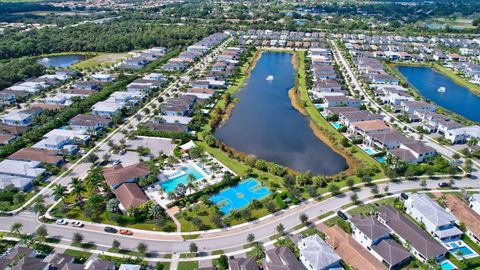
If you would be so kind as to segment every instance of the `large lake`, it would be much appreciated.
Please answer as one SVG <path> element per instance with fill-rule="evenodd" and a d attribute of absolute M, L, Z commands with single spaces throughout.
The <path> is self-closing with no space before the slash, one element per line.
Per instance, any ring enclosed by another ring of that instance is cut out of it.
<path fill-rule="evenodd" d="M 55 56 L 39 58 L 37 59 L 37 63 L 38 63 L 48 68 L 52 67 L 59 68 L 66 68 L 70 66 L 75 63 L 79 62 L 85 59 L 85 56 L 81 55 L 63 55 L 59 56 Z"/>
<path fill-rule="evenodd" d="M 398 66 L 398 70 L 407 78 L 409 83 L 418 90 L 423 97 L 432 101 L 438 105 L 474 121 L 480 122 L 480 97 L 476 96 L 467 88 L 457 84 L 449 78 L 433 70 L 432 68 L 426 67 Z M 442 86 L 446 88 L 446 93 L 438 93 L 438 88 Z"/>
<path fill-rule="evenodd" d="M 275 52 L 264 52 L 258 62 L 245 86 L 237 95 L 241 101 L 234 107 L 230 119 L 220 128 L 216 131 L 215 136 L 226 144 L 238 150 L 265 160 L 274 162 L 302 172 L 310 171 L 314 174 L 332 175 L 342 171 L 348 167 L 344 158 L 315 136 L 309 125 L 309 120 L 295 109 L 291 104 L 288 92 L 294 86 L 296 73 L 291 61 L 293 56 L 289 53 Z M 271 74 L 275 78 L 270 81 L 265 79 Z"/>

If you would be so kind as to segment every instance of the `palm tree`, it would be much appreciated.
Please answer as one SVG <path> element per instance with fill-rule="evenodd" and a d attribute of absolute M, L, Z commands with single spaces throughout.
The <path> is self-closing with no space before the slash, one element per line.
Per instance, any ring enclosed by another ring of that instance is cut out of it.
<path fill-rule="evenodd" d="M 54 184 L 53 191 L 54 199 L 56 200 L 60 200 L 60 198 L 65 205 L 65 201 L 66 189 L 63 185 L 57 184 L 55 186 Z"/>
<path fill-rule="evenodd" d="M 10 230 L 13 233 L 21 234 L 20 230 L 23 228 L 23 224 L 18 222 L 17 222 L 13 224 L 12 223 Z"/>
<path fill-rule="evenodd" d="M 253 242 L 251 253 L 257 260 L 263 257 L 265 251 L 263 245 L 261 243 L 257 242 L 255 242 L 254 244 Z"/>
<path fill-rule="evenodd" d="M 82 194 L 85 190 L 80 180 L 76 177 L 74 177 L 71 182 L 72 194 L 74 194 L 77 202 L 81 205 L 80 206 L 82 205 Z"/>

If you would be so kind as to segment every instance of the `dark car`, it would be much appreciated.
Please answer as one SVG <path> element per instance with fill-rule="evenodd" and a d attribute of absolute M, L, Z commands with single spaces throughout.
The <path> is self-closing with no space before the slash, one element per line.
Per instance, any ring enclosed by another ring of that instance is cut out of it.
<path fill-rule="evenodd" d="M 446 182 L 442 182 L 437 185 L 442 188 L 444 188 L 452 186 L 448 183 Z"/>
<path fill-rule="evenodd" d="M 400 194 L 401 199 L 406 200 L 410 197 L 406 194 L 404 193 L 403 193 Z"/>
<path fill-rule="evenodd" d="M 344 220 L 348 220 L 348 218 L 346 214 L 341 211 L 337 211 L 337 215 Z"/>
<path fill-rule="evenodd" d="M 110 233 L 117 233 L 118 230 L 112 227 L 106 226 L 108 227 L 104 227 L 104 231 Z"/>

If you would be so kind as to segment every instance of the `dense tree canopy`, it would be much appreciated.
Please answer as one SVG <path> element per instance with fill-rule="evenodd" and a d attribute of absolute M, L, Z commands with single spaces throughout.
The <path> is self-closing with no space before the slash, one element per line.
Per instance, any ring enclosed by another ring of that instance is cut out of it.
<path fill-rule="evenodd" d="M 74 27 L 60 28 L 47 28 L 26 32 L 18 33 L 5 37 L 0 40 L 0 59 L 37 55 L 48 53 L 84 51 L 109 52 L 123 52 L 138 49 L 142 49 L 154 46 L 163 46 L 169 48 L 191 44 L 197 40 L 212 33 L 216 30 L 214 26 L 210 27 L 201 27 L 194 25 L 183 26 L 177 25 L 164 25 L 153 22 L 144 22 L 133 20 L 116 20 L 112 23 L 96 24 L 86 24 Z"/>

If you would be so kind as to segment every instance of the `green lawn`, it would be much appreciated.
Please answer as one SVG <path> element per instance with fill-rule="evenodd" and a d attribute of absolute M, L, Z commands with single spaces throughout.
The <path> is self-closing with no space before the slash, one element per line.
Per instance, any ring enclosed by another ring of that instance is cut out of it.
<path fill-rule="evenodd" d="M 190 261 L 186 262 L 179 262 L 177 270 L 196 270 L 198 267 L 198 261 Z"/>
<path fill-rule="evenodd" d="M 72 68 L 77 69 L 92 69 L 103 68 L 108 67 L 124 59 L 128 56 L 128 53 L 100 53 L 95 56 L 87 59 L 83 61 L 76 63 L 72 65 Z"/>
<path fill-rule="evenodd" d="M 177 220 L 181 223 L 182 231 L 187 232 L 196 231 L 204 229 L 210 229 L 217 228 L 217 226 L 211 222 L 210 216 L 211 217 L 215 210 L 213 207 L 207 205 L 202 203 L 203 204 L 198 204 L 199 207 L 197 211 L 189 210 L 185 210 L 182 215 L 177 215 Z M 202 228 L 197 227 L 191 222 L 193 218 L 199 218 L 202 224 Z M 195 238 L 199 237 L 197 235 Z"/>
<path fill-rule="evenodd" d="M 74 250 L 68 249 L 64 251 L 64 254 L 71 255 L 69 256 L 74 256 L 77 261 L 80 262 L 86 262 L 88 259 L 92 254 L 87 252 Z"/>
<path fill-rule="evenodd" d="M 117 253 L 119 254 L 133 256 L 138 257 L 142 257 L 143 255 L 143 254 L 137 251 L 127 250 L 129 249 L 115 248 L 111 248 L 107 250 L 108 252 Z"/>
<path fill-rule="evenodd" d="M 303 108 L 308 114 L 310 118 L 320 131 L 330 138 L 334 148 L 343 152 L 348 150 L 342 148 L 338 143 L 345 137 L 335 129 L 326 119 L 322 117 L 319 111 L 317 110 L 308 96 L 306 81 L 305 62 L 305 56 L 303 52 L 296 52 L 298 59 L 298 75 L 297 89 L 300 93 L 301 99 L 303 103 Z M 374 159 L 356 146 L 350 146 L 356 149 L 353 152 L 353 157 L 362 163 L 362 167 L 370 167 L 375 166 L 380 167 L 380 164 Z M 373 178 L 376 179 L 385 178 L 384 172 L 376 174 Z M 352 153 L 351 149 L 348 154 Z"/>

